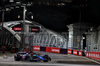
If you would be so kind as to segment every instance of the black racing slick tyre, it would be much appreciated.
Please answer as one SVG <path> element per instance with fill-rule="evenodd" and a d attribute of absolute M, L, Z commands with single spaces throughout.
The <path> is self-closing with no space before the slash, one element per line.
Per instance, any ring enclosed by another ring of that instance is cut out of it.
<path fill-rule="evenodd" d="M 14 60 L 16 61 L 20 61 L 20 54 L 19 56 L 18 54 L 14 56 Z"/>
<path fill-rule="evenodd" d="M 46 60 L 42 60 L 45 62 L 51 61 L 51 58 L 47 55 L 45 55 L 42 57 L 48 59 Z"/>
<path fill-rule="evenodd" d="M 33 59 L 32 55 L 30 55 L 30 61 L 34 60 Z"/>
<path fill-rule="evenodd" d="M 43 60 L 44 62 L 48 62 L 48 60 Z"/>

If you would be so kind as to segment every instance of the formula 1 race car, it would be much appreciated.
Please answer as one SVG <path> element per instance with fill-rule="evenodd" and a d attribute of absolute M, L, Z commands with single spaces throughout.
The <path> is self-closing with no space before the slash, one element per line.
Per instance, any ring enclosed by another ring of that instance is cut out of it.
<path fill-rule="evenodd" d="M 51 61 L 51 58 L 47 55 L 41 55 L 34 53 L 22 52 L 18 52 L 18 53 L 14 55 L 14 60 L 17 61 L 23 60 L 34 61 L 41 61 L 41 60 L 45 62 Z"/>

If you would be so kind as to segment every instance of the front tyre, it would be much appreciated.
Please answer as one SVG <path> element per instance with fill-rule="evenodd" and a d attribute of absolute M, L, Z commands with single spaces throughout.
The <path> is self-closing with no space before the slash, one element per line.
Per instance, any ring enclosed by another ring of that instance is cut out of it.
<path fill-rule="evenodd" d="M 48 60 L 43 60 L 44 62 L 48 62 Z"/>
<path fill-rule="evenodd" d="M 51 58 L 47 55 L 45 55 L 42 57 L 48 60 L 42 60 L 45 62 L 51 61 Z"/>

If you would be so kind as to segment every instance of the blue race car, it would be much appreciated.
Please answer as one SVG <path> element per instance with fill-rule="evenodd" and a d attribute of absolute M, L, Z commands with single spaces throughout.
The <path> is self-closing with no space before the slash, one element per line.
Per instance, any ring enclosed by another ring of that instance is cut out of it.
<path fill-rule="evenodd" d="M 41 60 L 45 62 L 51 61 L 51 58 L 47 55 L 41 55 L 34 53 L 22 52 L 18 52 L 18 53 L 14 55 L 14 60 L 17 61 L 23 60 L 36 61 L 41 61 Z"/>

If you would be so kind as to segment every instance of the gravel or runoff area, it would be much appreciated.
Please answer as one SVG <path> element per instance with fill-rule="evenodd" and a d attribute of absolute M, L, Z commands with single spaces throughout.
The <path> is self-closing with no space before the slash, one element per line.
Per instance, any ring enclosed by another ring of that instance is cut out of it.
<path fill-rule="evenodd" d="M 65 65 L 70 66 L 74 66 L 72 65 L 76 66 L 74 65 L 81 66 L 85 66 L 83 65 L 88 66 L 97 66 L 95 65 L 99 66 L 100 63 L 98 62 L 91 61 L 91 59 L 88 59 L 84 57 L 80 56 L 71 55 L 63 54 L 59 54 L 46 52 L 34 51 L 36 53 L 41 55 L 45 55 L 46 54 L 50 56 L 51 57 L 51 61 L 47 62 L 43 62 L 43 61 L 36 62 L 22 61 L 14 61 L 14 54 L 16 53 L 11 53 L 7 52 L 3 54 L 0 52 L 0 66 L 33 66 L 31 65 L 39 66 L 43 66 L 41 65 L 46 66 L 50 65 L 49 66 L 51 65 L 58 66 L 65 66 L 63 65 L 67 66 Z"/>

